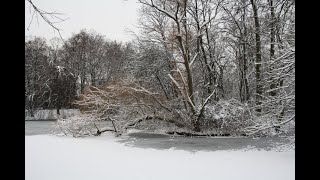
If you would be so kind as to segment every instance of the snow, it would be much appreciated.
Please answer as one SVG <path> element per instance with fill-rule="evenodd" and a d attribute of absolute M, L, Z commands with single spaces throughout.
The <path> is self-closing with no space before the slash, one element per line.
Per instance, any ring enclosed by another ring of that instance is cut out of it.
<path fill-rule="evenodd" d="M 212 179 L 224 180 L 227 179 L 248 180 L 252 179 L 257 180 L 290 180 L 295 178 L 295 157 L 295 151 L 278 152 L 274 151 L 243 150 L 239 151 L 205 151 L 190 152 L 182 150 L 176 150 L 172 148 L 167 150 L 147 149 L 126 146 L 122 143 L 117 142 L 117 138 L 110 136 L 93 137 L 83 138 L 62 137 L 50 135 L 37 135 L 35 136 L 25 136 L 25 180 L 70 180 L 74 179 L 81 180 L 103 180 L 107 179 L 118 180 L 137 179 L 142 180 L 173 179 L 177 180 Z"/>

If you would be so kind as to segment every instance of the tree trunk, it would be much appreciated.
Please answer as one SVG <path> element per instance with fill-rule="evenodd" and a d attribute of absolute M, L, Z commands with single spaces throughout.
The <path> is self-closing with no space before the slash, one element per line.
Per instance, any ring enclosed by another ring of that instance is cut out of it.
<path fill-rule="evenodd" d="M 244 96 L 244 100 L 247 101 L 249 100 L 249 87 L 247 77 L 247 70 L 248 66 L 247 65 L 246 50 L 246 45 L 245 43 L 247 42 L 243 42 L 243 73 L 244 85 L 245 91 Z M 246 29 L 245 31 L 245 37 L 246 35 Z"/>
<path fill-rule="evenodd" d="M 95 74 L 93 71 L 91 74 L 91 84 L 92 86 L 96 86 L 96 79 Z"/>
<path fill-rule="evenodd" d="M 256 50 L 256 60 L 255 64 L 256 76 L 256 112 L 259 113 L 262 111 L 261 104 L 261 97 L 263 90 L 263 88 L 261 82 L 261 72 L 262 74 L 261 67 L 262 60 L 261 55 L 261 48 L 260 31 L 260 27 L 258 15 L 258 11 L 256 5 L 256 1 L 254 0 L 250 0 L 253 9 L 255 26 L 255 32 Z"/>
<path fill-rule="evenodd" d="M 213 77 L 214 73 L 210 67 L 210 65 L 207 58 L 207 55 L 204 48 L 203 37 L 201 34 L 200 24 L 198 14 L 198 5 L 197 0 L 195 0 L 195 14 L 194 16 L 197 28 L 197 32 L 199 36 L 197 38 L 197 53 L 202 54 L 202 57 L 205 63 L 206 69 L 207 69 L 208 77 L 208 82 L 207 79 L 206 77 L 205 80 L 204 84 L 207 84 L 207 82 L 209 83 L 207 90 L 208 94 L 211 94 L 213 91 Z M 206 26 L 206 35 L 208 44 L 210 61 L 211 63 L 212 59 L 211 48 L 208 33 L 208 29 Z M 203 17 L 204 19 L 206 18 L 204 17 Z M 201 53 L 200 51 L 201 49 Z"/>
<path fill-rule="evenodd" d="M 274 58 L 275 49 L 274 51 L 275 36 L 275 14 L 273 4 L 273 0 L 269 0 L 270 11 L 271 17 L 271 22 L 270 27 L 271 25 L 270 32 L 270 62 L 271 60 L 271 63 Z M 276 96 L 276 91 L 271 89 L 275 89 L 277 86 L 276 82 L 271 81 L 270 89 L 273 90 L 270 93 L 271 96 Z M 272 65 L 270 70 L 274 69 Z"/>
<path fill-rule="evenodd" d="M 61 86 L 60 88 L 61 84 L 60 81 L 59 72 L 56 72 L 56 76 L 55 83 L 56 87 L 55 85 L 56 93 L 57 97 L 56 104 L 57 115 L 60 115 L 61 103 L 61 95 L 62 97 L 61 92 Z"/>
<path fill-rule="evenodd" d="M 193 81 L 192 74 L 189 63 L 190 63 L 188 53 L 188 47 L 186 49 L 183 45 L 182 41 L 182 37 L 180 36 L 178 36 L 179 43 L 181 48 L 183 52 L 184 64 L 186 69 L 188 82 L 188 87 L 189 95 L 193 104 L 194 104 L 193 87 Z M 181 33 L 181 30 L 177 31 L 180 33 Z M 186 0 L 185 0 L 185 2 L 186 4 Z M 188 44 L 186 45 L 188 46 Z M 186 9 L 185 10 L 186 12 Z M 186 16 L 185 17 L 186 19 Z"/>
<path fill-rule="evenodd" d="M 220 71 L 219 78 L 218 87 L 220 92 L 219 95 L 223 98 L 224 98 L 224 94 L 223 81 L 223 67 L 219 67 Z"/>
<path fill-rule="evenodd" d="M 32 106 L 32 101 L 29 101 L 29 108 L 30 116 L 33 117 L 34 117 L 34 110 Z"/>
<path fill-rule="evenodd" d="M 164 93 L 167 100 L 171 100 L 170 99 L 165 87 L 161 81 L 159 77 L 159 72 L 157 72 L 156 77 L 156 78 L 158 81 Z"/>
<path fill-rule="evenodd" d="M 245 96 L 245 101 L 247 102 L 249 100 L 250 96 L 249 91 L 249 87 L 247 75 L 247 71 L 248 67 L 247 58 L 246 53 L 247 55 L 247 50 L 246 46 L 247 40 L 247 28 L 245 23 L 246 21 L 246 7 L 244 7 L 243 10 L 242 22 L 243 22 L 244 31 L 242 39 L 243 47 L 243 68 L 244 72 L 243 73 L 244 78 Z M 243 0 L 243 6 L 245 4 Z"/>
<path fill-rule="evenodd" d="M 198 116 L 200 117 L 194 116 L 193 119 L 193 126 L 194 126 L 193 130 L 196 132 L 200 132 L 201 130 L 200 125 L 200 121 L 202 121 L 203 117 L 202 113 Z"/>
<path fill-rule="evenodd" d="M 175 19 L 177 27 L 178 34 L 177 37 L 179 45 L 179 47 L 182 53 L 184 61 L 184 65 L 186 69 L 188 85 L 188 92 L 191 100 L 194 105 L 193 87 L 192 73 L 190 68 L 188 56 L 186 53 L 186 50 L 183 43 L 181 34 L 180 23 L 178 20 L 179 19 Z"/>

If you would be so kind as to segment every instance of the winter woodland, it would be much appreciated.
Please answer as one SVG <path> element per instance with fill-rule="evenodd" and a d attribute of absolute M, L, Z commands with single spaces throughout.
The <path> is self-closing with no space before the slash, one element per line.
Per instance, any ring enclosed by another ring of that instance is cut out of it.
<path fill-rule="evenodd" d="M 189 135 L 258 136 L 269 136 L 277 134 L 294 135 L 295 127 L 295 1 L 289 0 L 139 0 L 140 5 L 139 14 L 138 32 L 131 32 L 135 39 L 126 43 L 110 40 L 101 33 L 84 29 L 65 39 L 59 37 L 48 40 L 38 37 L 32 37 L 25 40 L 25 108 L 31 117 L 41 109 L 54 109 L 59 116 L 61 109 L 79 109 L 81 113 L 75 116 L 65 118 L 58 117 L 57 129 L 63 134 L 75 137 L 90 136 L 98 136 L 105 132 L 114 132 L 118 137 L 129 129 L 144 129 Z M 39 9 L 34 9 L 45 19 L 49 15 Z M 58 18 L 55 14 L 50 14 Z"/>

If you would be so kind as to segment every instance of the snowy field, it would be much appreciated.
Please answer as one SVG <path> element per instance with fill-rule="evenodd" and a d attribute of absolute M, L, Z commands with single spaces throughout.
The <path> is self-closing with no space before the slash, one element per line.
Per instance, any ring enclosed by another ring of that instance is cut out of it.
<path fill-rule="evenodd" d="M 132 139 L 136 139 L 139 137 L 133 137 L 126 139 L 113 137 L 110 133 L 100 137 L 75 138 L 50 135 L 41 135 L 25 136 L 25 180 L 121 180 L 162 180 L 167 179 L 180 180 L 204 180 L 208 179 L 227 180 L 291 180 L 295 179 L 295 150 L 288 150 L 280 152 L 274 150 L 260 150 L 253 148 L 246 148 L 234 150 L 221 150 L 207 151 L 201 150 L 191 151 L 174 148 L 163 149 L 155 148 L 138 147 L 129 143 Z M 139 138 L 145 140 L 145 138 Z"/>

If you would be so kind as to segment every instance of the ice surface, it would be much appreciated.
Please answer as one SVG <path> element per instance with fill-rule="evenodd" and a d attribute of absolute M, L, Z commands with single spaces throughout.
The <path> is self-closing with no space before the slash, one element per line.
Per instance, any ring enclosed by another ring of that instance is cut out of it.
<path fill-rule="evenodd" d="M 164 150 L 138 148 L 126 146 L 122 143 L 117 142 L 117 138 L 110 136 L 93 137 L 83 138 L 60 137 L 49 135 L 37 135 L 35 136 L 25 136 L 26 145 L 25 146 L 25 172 L 26 180 L 70 180 L 74 179 L 81 180 L 107 180 L 105 179 L 120 180 L 136 179 L 143 180 L 161 180 L 165 179 L 184 180 L 206 179 L 231 180 L 233 179 L 242 180 L 291 180 L 295 179 L 295 150 L 282 152 L 258 150 L 253 149 L 244 151 L 216 151 L 206 152 L 202 151 L 192 152 L 172 149 Z"/>

